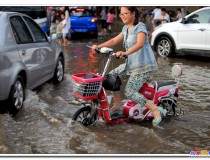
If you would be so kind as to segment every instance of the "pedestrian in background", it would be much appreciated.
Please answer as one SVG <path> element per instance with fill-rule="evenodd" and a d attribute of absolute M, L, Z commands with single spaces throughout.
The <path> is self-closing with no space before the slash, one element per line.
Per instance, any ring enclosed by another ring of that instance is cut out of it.
<path fill-rule="evenodd" d="M 62 31 L 63 37 L 63 46 L 65 46 L 70 43 L 68 41 L 67 38 L 67 37 L 69 30 L 70 26 L 70 22 L 66 20 L 68 19 L 65 18 L 65 14 L 63 11 L 61 14 L 61 17 L 63 21 L 60 23 L 62 23 L 62 27 L 60 29 L 61 33 Z"/>
<path fill-rule="evenodd" d="M 107 19 L 107 14 L 106 9 L 107 8 L 103 7 L 101 13 L 100 12 L 101 20 L 101 31 L 102 35 L 106 35 L 107 33 L 106 23 Z"/>
<path fill-rule="evenodd" d="M 185 17 L 186 15 L 185 9 L 183 8 L 181 8 L 181 11 L 182 17 Z"/>
<path fill-rule="evenodd" d="M 69 7 L 67 6 L 63 6 L 62 8 L 61 6 L 61 10 L 65 13 L 65 20 L 67 21 L 69 29 L 68 27 L 68 33 L 66 39 L 67 37 L 70 41 L 71 37 L 71 32 L 70 31 L 71 25 L 71 21 L 69 11 Z"/>
<path fill-rule="evenodd" d="M 57 24 L 56 31 L 56 37 L 59 44 L 62 45 L 62 36 L 63 38 L 62 30 L 62 25 L 61 20 L 59 17 L 55 19 L 55 23 Z"/>
<path fill-rule="evenodd" d="M 108 15 L 107 13 L 107 17 L 106 26 L 107 24 L 106 28 L 108 28 L 108 32 L 111 33 L 112 33 L 112 31 L 111 26 L 115 17 L 115 15 L 112 7 L 109 11 Z"/>
<path fill-rule="evenodd" d="M 153 28 L 154 28 L 161 24 L 162 23 L 158 20 L 161 19 L 162 15 L 161 14 L 161 10 L 159 6 L 157 6 L 154 10 L 152 14 L 153 15 L 152 18 Z"/>
<path fill-rule="evenodd" d="M 52 12 L 52 7 L 50 6 L 51 7 L 47 7 L 47 15 L 46 28 L 46 33 L 49 37 L 50 35 L 50 30 L 51 24 L 51 20 L 52 14 L 51 16 Z"/>
<path fill-rule="evenodd" d="M 152 27 L 149 34 L 148 38 L 151 39 L 152 34 L 155 29 L 155 27 L 159 26 L 161 23 L 160 18 L 161 20 L 162 15 L 161 14 L 161 10 L 159 6 L 155 6 L 157 7 L 153 10 L 151 18 L 152 22 Z"/>
<path fill-rule="evenodd" d="M 168 13 L 167 13 L 165 8 L 162 8 L 161 11 L 161 15 L 162 15 L 161 19 L 158 20 L 162 23 L 161 24 L 169 23 L 170 21 L 170 17 Z"/>
<path fill-rule="evenodd" d="M 179 8 L 177 8 L 177 16 L 175 18 L 171 17 L 172 20 L 175 21 L 176 21 L 183 18 L 181 13 L 181 9 Z"/>

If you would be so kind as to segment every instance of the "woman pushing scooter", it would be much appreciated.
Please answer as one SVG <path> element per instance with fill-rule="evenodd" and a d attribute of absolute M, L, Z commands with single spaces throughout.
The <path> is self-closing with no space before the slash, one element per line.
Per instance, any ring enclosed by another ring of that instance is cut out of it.
<path fill-rule="evenodd" d="M 157 126 L 162 120 L 161 115 L 166 113 L 166 110 L 161 107 L 158 107 L 151 102 L 146 99 L 140 92 L 139 94 L 139 89 L 145 82 L 149 80 L 155 70 L 156 71 L 158 69 L 156 61 L 148 40 L 148 35 L 146 27 L 143 23 L 139 22 L 139 14 L 137 8 L 130 6 L 125 7 L 121 7 L 120 12 L 120 16 L 124 24 L 125 24 L 120 34 L 108 41 L 99 45 L 93 45 L 92 48 L 112 47 L 121 42 L 123 42 L 123 45 L 126 51 L 120 51 L 116 52 L 116 56 L 121 58 L 124 56 L 128 56 L 125 63 L 114 69 L 110 73 L 120 77 L 121 79 L 129 77 L 125 90 L 125 94 L 127 98 L 132 100 L 144 106 L 153 112 L 154 118 L 152 122 L 153 126 Z M 116 113 L 122 114 L 122 106 L 121 97 L 119 91 L 113 91 L 114 106 L 110 109 L 113 114 Z"/>

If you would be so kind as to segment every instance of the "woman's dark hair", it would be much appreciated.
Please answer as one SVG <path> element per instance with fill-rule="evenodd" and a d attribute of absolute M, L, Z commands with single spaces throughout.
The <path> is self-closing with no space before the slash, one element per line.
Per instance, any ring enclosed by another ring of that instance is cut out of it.
<path fill-rule="evenodd" d="M 135 13 L 135 19 L 133 25 L 137 25 L 139 23 L 139 19 L 140 15 L 138 10 L 137 7 L 131 6 L 125 6 L 131 13 Z"/>

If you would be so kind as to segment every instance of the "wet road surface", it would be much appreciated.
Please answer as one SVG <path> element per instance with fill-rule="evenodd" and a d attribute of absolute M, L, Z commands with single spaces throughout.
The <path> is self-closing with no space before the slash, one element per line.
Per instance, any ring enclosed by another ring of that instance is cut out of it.
<path fill-rule="evenodd" d="M 13 118 L 6 114 L 0 114 L 0 154 L 85 154 L 89 153 L 94 154 L 189 154 L 192 149 L 196 147 L 202 150 L 210 148 L 210 123 L 209 119 L 210 111 L 210 59 L 198 57 L 186 56 L 181 56 L 174 58 L 165 58 L 157 57 L 159 69 L 153 79 L 159 81 L 163 81 L 169 79 L 171 70 L 173 63 L 182 63 L 184 73 L 180 80 L 180 88 L 178 104 L 184 109 L 185 114 L 178 117 L 164 119 L 161 123 L 162 129 L 158 128 L 153 128 L 150 121 L 137 124 L 122 123 L 118 125 L 109 126 L 102 121 L 98 121 L 96 126 L 84 127 L 77 123 L 73 125 L 71 119 L 76 110 L 80 108 L 81 101 L 79 101 L 73 97 L 71 74 L 81 72 L 99 72 L 98 66 L 101 56 L 93 53 L 86 47 L 87 44 L 91 45 L 95 43 L 102 43 L 106 38 L 100 38 L 97 40 L 89 40 L 73 41 L 71 45 L 64 48 L 66 57 L 66 72 L 64 81 L 57 86 L 46 83 L 33 91 L 27 91 L 27 97 L 24 103 L 22 110 Z M 114 60 L 114 63 L 110 66 L 115 67 L 124 61 L 122 60 Z M 121 45 L 114 48 L 115 50 L 122 49 Z"/>

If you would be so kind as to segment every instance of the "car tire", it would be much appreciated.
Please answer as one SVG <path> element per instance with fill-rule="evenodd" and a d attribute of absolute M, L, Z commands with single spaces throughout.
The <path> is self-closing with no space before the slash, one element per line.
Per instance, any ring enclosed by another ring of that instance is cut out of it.
<path fill-rule="evenodd" d="M 160 37 L 157 42 L 156 47 L 157 54 L 162 57 L 171 57 L 175 55 L 174 46 L 170 38 L 163 36 L 165 37 Z"/>
<path fill-rule="evenodd" d="M 64 60 L 60 55 L 57 61 L 56 67 L 54 73 L 54 75 L 52 79 L 53 84 L 57 84 L 61 82 L 64 78 Z"/>
<path fill-rule="evenodd" d="M 13 117 L 23 106 L 23 103 L 25 99 L 25 85 L 23 80 L 21 76 L 18 76 L 15 82 L 12 86 L 10 92 L 8 100 L 9 108 L 8 107 L 9 115 L 10 113 Z"/>

